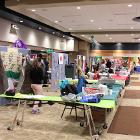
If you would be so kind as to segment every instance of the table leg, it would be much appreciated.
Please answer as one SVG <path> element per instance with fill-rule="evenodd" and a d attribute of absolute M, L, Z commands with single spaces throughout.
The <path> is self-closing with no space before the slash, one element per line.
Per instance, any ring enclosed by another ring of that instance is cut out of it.
<path fill-rule="evenodd" d="M 87 118 L 87 122 L 89 127 L 89 129 L 91 140 L 98 140 L 99 138 L 99 136 L 96 130 L 95 125 L 91 111 L 90 107 L 89 107 L 86 105 L 84 105 L 85 110 Z"/>
<path fill-rule="evenodd" d="M 7 129 L 8 130 L 13 130 L 16 122 L 17 122 L 17 117 L 18 117 L 21 105 L 21 101 L 19 99 L 18 104 L 17 111 L 11 124 Z"/>

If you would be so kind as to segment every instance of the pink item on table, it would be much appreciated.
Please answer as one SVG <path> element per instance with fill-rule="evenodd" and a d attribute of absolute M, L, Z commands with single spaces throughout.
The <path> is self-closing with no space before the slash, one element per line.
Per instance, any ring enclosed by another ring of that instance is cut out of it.
<path fill-rule="evenodd" d="M 110 77 L 116 80 L 128 80 L 128 76 L 121 76 L 113 75 Z"/>

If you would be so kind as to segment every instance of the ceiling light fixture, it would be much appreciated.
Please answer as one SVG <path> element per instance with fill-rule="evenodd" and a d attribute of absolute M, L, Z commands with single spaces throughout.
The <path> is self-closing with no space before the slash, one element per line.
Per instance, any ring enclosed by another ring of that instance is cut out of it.
<path fill-rule="evenodd" d="M 23 20 L 20 20 L 20 23 L 23 23 Z"/>
<path fill-rule="evenodd" d="M 132 29 L 134 29 L 134 27 L 129 28 Z"/>
<path fill-rule="evenodd" d="M 83 37 L 86 35 L 81 35 Z"/>
<path fill-rule="evenodd" d="M 104 36 L 108 37 L 110 35 L 107 34 Z"/>
<path fill-rule="evenodd" d="M 65 37 L 63 34 L 63 39 Z"/>
<path fill-rule="evenodd" d="M 56 20 L 55 23 L 56 23 L 60 22 Z"/>
<path fill-rule="evenodd" d="M 119 46 L 123 44 L 120 42 L 118 42 L 117 45 L 119 45 Z"/>
<path fill-rule="evenodd" d="M 111 36 L 109 39 L 112 40 Z"/>
<path fill-rule="evenodd" d="M 69 30 L 72 30 L 72 28 L 69 28 Z"/>
<path fill-rule="evenodd" d="M 52 33 L 55 34 L 55 32 Z"/>
<path fill-rule="evenodd" d="M 40 27 L 37 29 L 41 30 L 43 28 Z"/>
<path fill-rule="evenodd" d="M 79 6 L 76 7 L 78 11 L 79 10 L 82 8 Z"/>
<path fill-rule="evenodd" d="M 100 27 L 97 29 L 101 30 L 103 28 Z"/>
<path fill-rule="evenodd" d="M 92 20 L 91 18 L 90 22 L 94 22 L 93 18 Z"/>
<path fill-rule="evenodd" d="M 34 12 L 37 10 L 33 9 L 30 11 Z"/>
<path fill-rule="evenodd" d="M 128 7 L 132 7 L 133 5 L 132 4 L 128 4 Z"/>

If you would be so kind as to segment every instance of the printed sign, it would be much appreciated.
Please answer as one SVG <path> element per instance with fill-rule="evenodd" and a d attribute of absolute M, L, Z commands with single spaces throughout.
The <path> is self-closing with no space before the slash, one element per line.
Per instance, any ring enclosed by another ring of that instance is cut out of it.
<path fill-rule="evenodd" d="M 59 53 L 59 64 L 63 64 L 64 58 L 64 54 L 63 53 Z"/>

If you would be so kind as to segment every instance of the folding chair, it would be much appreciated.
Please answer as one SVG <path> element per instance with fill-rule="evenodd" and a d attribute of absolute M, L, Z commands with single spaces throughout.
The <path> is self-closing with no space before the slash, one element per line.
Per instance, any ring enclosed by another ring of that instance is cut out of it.
<path fill-rule="evenodd" d="M 85 110 L 83 105 L 81 105 L 74 103 L 66 103 L 64 104 L 65 106 L 61 115 L 61 119 L 62 118 L 66 109 L 70 109 L 70 113 L 69 114 L 71 115 L 73 108 L 75 111 L 75 113 L 76 121 L 78 116 L 77 115 L 77 109 L 83 110 L 84 112 L 84 118 L 85 116 Z"/>

